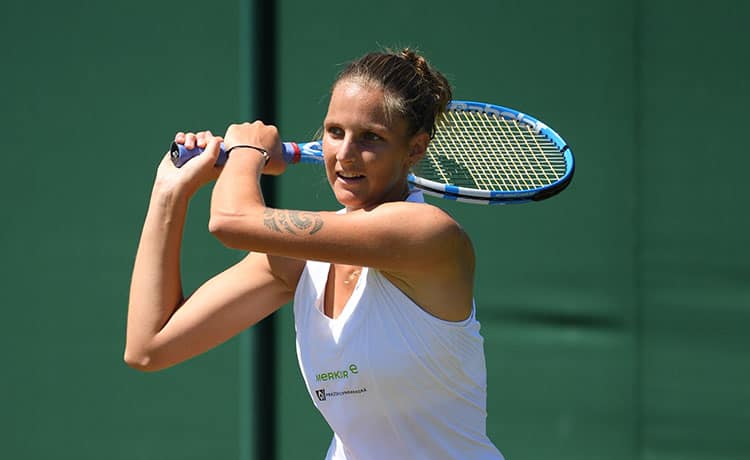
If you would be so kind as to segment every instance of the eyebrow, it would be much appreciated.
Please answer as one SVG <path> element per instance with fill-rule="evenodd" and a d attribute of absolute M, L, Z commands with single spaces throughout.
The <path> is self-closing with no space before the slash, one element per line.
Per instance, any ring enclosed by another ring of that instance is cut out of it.
<path fill-rule="evenodd" d="M 358 130 L 369 131 L 388 131 L 393 130 L 386 125 L 378 123 L 368 123 L 363 125 L 358 126 Z M 324 127 L 330 124 L 337 126 L 341 126 L 342 123 L 337 122 L 333 120 L 324 119 L 323 125 Z"/>

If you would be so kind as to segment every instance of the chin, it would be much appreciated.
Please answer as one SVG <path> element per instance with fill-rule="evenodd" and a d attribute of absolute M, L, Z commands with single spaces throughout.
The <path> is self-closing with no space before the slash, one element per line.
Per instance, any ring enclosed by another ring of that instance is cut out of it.
<path fill-rule="evenodd" d="M 341 194 L 337 193 L 335 196 L 337 201 L 343 206 L 350 208 L 355 208 L 355 209 L 363 207 L 363 203 L 357 198 L 345 193 Z"/>
<path fill-rule="evenodd" d="M 343 206 L 350 209 L 356 209 L 363 208 L 367 203 L 357 195 L 347 190 L 334 190 L 334 194 L 337 201 Z"/>

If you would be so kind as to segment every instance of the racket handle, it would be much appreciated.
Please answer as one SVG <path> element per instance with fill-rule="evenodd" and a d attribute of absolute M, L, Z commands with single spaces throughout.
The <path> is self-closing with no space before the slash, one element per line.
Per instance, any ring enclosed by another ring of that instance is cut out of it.
<path fill-rule="evenodd" d="M 289 164 L 304 163 L 319 163 L 323 161 L 322 156 L 322 146 L 320 142 L 311 142 L 302 144 L 298 144 L 293 142 L 284 142 L 282 145 L 282 156 L 285 162 Z M 173 142 L 170 147 L 170 155 L 173 163 L 176 167 L 180 167 L 192 158 L 201 154 L 205 149 L 197 147 L 188 150 L 184 145 Z M 224 143 L 221 142 L 219 156 L 215 165 L 220 166 L 225 164 L 227 160 Z"/>

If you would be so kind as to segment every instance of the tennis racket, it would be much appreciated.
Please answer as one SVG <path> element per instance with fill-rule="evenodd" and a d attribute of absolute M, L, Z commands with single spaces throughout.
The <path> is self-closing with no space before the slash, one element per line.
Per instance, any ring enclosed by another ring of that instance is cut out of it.
<path fill-rule="evenodd" d="M 448 106 L 445 116 L 437 123 L 436 132 L 423 159 L 413 167 L 408 179 L 411 186 L 422 190 L 427 194 L 445 199 L 476 204 L 507 204 L 542 200 L 555 195 L 567 187 L 574 174 L 574 159 L 571 149 L 557 133 L 537 119 L 512 109 L 492 104 L 467 101 L 452 101 Z M 322 142 L 315 141 L 304 143 L 286 142 L 282 144 L 284 160 L 289 163 L 323 163 Z M 179 167 L 204 150 L 198 148 L 188 150 L 182 145 L 173 143 L 170 150 L 173 163 Z M 217 165 L 225 164 L 226 155 L 222 147 Z"/>

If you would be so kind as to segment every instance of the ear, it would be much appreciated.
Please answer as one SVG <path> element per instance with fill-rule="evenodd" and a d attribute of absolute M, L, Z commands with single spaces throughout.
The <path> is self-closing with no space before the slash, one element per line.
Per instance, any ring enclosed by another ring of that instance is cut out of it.
<path fill-rule="evenodd" d="M 420 132 L 413 136 L 410 142 L 409 165 L 410 167 L 414 165 L 422 159 L 426 151 L 429 144 L 430 138 L 428 134 L 424 132 Z"/>

